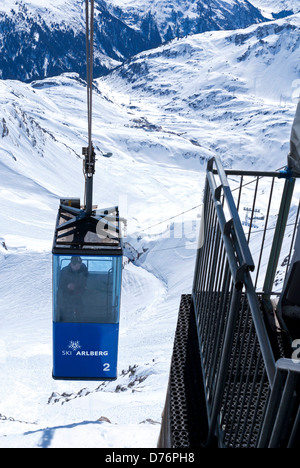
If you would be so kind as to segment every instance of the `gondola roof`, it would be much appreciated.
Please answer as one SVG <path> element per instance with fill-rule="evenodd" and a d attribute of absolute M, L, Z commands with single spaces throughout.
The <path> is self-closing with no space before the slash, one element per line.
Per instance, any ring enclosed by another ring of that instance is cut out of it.
<path fill-rule="evenodd" d="M 64 205 L 62 200 L 57 217 L 52 254 L 79 255 L 123 255 L 119 211 L 117 206 L 101 210 L 95 210 L 89 215 L 83 210 L 78 207 Z"/>

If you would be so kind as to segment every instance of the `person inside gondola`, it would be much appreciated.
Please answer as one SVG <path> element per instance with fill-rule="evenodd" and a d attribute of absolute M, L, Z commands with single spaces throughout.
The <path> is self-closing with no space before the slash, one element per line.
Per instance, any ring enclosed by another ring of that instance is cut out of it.
<path fill-rule="evenodd" d="M 81 256 L 73 256 L 69 264 L 62 269 L 60 277 L 58 294 L 59 302 L 59 321 L 66 322 L 84 322 L 84 304 L 83 297 L 85 292 L 88 274 L 88 270 L 86 266 L 82 261 Z"/>

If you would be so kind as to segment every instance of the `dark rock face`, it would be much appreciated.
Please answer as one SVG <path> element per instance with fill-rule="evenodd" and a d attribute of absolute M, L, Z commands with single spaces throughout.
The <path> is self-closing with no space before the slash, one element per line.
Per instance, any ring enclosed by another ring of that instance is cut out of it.
<path fill-rule="evenodd" d="M 63 22 L 46 23 L 40 14 L 29 12 L 25 5 L 19 3 L 19 9 L 11 14 L 0 14 L 0 48 L 2 52 L 0 56 L 0 78 L 27 81 L 58 75 L 65 72 L 78 72 L 82 77 L 86 74 L 85 37 L 85 29 L 80 27 L 76 30 Z M 102 7 L 98 7 L 95 19 L 95 64 L 94 68 L 95 76 L 105 75 L 115 65 L 115 61 L 122 62 L 128 58 L 142 51 L 155 47 L 161 43 L 159 35 L 155 33 L 155 26 L 151 25 L 151 21 L 143 23 L 143 31 L 136 31 L 112 15 Z"/>

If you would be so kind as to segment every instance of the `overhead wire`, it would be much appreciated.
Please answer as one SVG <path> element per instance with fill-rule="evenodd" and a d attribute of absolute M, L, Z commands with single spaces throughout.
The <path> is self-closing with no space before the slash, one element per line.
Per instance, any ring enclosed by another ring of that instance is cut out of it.
<path fill-rule="evenodd" d="M 88 137 L 89 159 L 89 163 L 91 163 L 92 147 L 92 97 L 93 75 L 93 49 L 94 27 L 94 0 L 86 0 L 86 55 L 87 59 L 86 63 L 87 85 L 87 101 L 88 123 Z M 89 3 L 91 3 L 91 8 L 89 8 Z"/>
<path fill-rule="evenodd" d="M 95 9 L 94 4 L 94 0 L 86 0 L 85 4 L 86 16 L 86 51 L 87 63 L 86 67 L 87 81 L 87 102 L 88 124 L 88 156 L 89 168 L 92 161 L 93 146 L 92 143 L 92 98 L 93 76 L 93 51 L 94 29 L 94 13 Z M 203 203 L 195 206 L 178 214 L 157 223 L 140 232 L 145 232 L 155 227 L 177 218 L 189 212 L 202 207 Z M 250 181 L 250 182 L 243 184 L 242 187 L 252 183 L 255 181 Z M 91 4 L 91 8 L 89 8 L 89 4 Z M 237 188 L 232 190 L 232 191 L 237 190 Z"/>
<path fill-rule="evenodd" d="M 186 213 L 202 207 L 203 203 L 200 204 L 195 206 L 182 212 L 175 215 L 169 218 L 167 218 L 151 226 L 144 230 L 138 231 L 142 233 L 147 231 L 155 227 L 160 225 L 177 218 L 181 216 Z M 255 179 L 252 180 L 244 183 L 240 186 L 233 189 L 232 188 L 232 192 L 233 192 L 253 183 L 257 180 Z M 279 171 L 284 168 L 284 166 L 280 168 L 275 171 Z M 259 179 L 260 179 L 264 176 L 260 176 Z M 274 228 L 268 228 L 271 229 L 276 229 Z"/>
<path fill-rule="evenodd" d="M 138 231 L 142 233 L 148 231 L 146 230 L 150 230 L 152 228 L 165 223 L 169 221 L 177 218 L 188 212 L 192 211 L 198 208 L 202 207 L 203 203 L 199 204 L 194 207 L 184 211 L 178 214 L 166 219 L 155 224 L 151 226 L 144 230 Z"/>
<path fill-rule="evenodd" d="M 88 131 L 88 147 L 83 149 L 83 153 L 85 157 L 83 166 L 85 181 L 85 192 L 84 194 L 86 211 L 89 215 L 92 211 L 92 201 L 93 179 L 93 175 L 95 171 L 95 157 L 92 139 L 92 101 L 93 79 L 93 63 L 94 55 L 93 51 L 94 35 L 94 0 L 86 0 L 85 3 L 86 27 L 86 62 L 87 96 L 87 109 Z"/>
<path fill-rule="evenodd" d="M 93 150 L 92 137 L 92 98 L 93 76 L 93 52 L 94 30 L 94 13 L 95 9 L 94 4 L 94 0 L 85 0 L 86 20 L 86 55 L 87 59 L 86 63 L 87 85 L 87 102 L 88 124 L 88 159 L 89 167 L 91 167 Z M 180 216 L 203 206 L 203 203 L 202 203 L 171 217 L 157 223 L 139 232 L 145 232 L 155 227 L 177 218 Z M 246 183 L 241 186 L 247 185 L 253 182 L 253 181 Z M 91 3 L 91 8 L 88 7 Z"/>
<path fill-rule="evenodd" d="M 195 206 L 180 213 L 171 217 L 165 219 L 153 225 L 148 227 L 147 229 L 139 231 L 141 233 L 143 233 L 155 227 L 177 218 L 185 214 L 186 213 L 202 207 L 203 203 L 200 204 Z M 232 188 L 232 192 L 240 189 L 250 184 L 254 183 L 257 180 L 255 179 L 252 180 L 244 183 L 240 186 L 233 189 Z M 173 247 L 166 247 L 168 248 L 157 249 L 157 251 L 168 250 L 172 250 L 175 248 Z M 258 230 L 260 229 L 253 231 L 252 234 L 256 234 L 257 233 L 265 231 L 263 230 Z M 269 227 L 265 229 L 269 231 L 275 230 L 275 227 Z M 295 225 L 293 224 L 295 223 L 290 223 L 286 225 L 288 226 L 286 227 Z M 198 243 L 189 243 L 189 248 L 193 245 Z M 184 247 L 184 245 L 180 245 L 175 247 L 176 248 L 180 247 Z M 284 167 L 277 169 L 277 171 L 284 168 Z M 300 203 L 299 205 L 299 212 L 300 210 Z M 262 178 L 262 176 L 258 178 Z M 247 234 L 245 231 L 245 235 Z"/>

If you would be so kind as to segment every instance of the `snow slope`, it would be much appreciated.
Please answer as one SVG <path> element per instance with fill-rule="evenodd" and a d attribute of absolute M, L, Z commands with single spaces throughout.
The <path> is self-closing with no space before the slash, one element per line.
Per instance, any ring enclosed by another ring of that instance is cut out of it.
<path fill-rule="evenodd" d="M 130 101 L 138 110 L 146 98 L 150 102 L 145 117 L 159 128 L 166 128 L 171 132 L 180 127 L 182 137 L 189 139 L 201 150 L 204 158 L 212 152 L 217 152 L 227 166 L 243 167 L 246 159 L 248 165 L 273 170 L 283 166 L 286 161 L 291 125 L 300 93 L 299 78 L 299 38 L 300 14 L 284 19 L 250 27 L 245 30 L 209 32 L 174 41 L 156 50 L 142 53 L 113 72 L 106 78 L 99 81 L 104 92 L 107 85 L 106 94 L 125 103 Z"/>
<path fill-rule="evenodd" d="M 2 206 L 0 263 L 1 305 L 0 373 L 6 376 L 0 389 L 0 447 L 58 447 L 62 446 L 127 447 L 155 447 L 160 429 L 160 418 L 166 391 L 172 346 L 181 291 L 190 290 L 194 250 L 185 248 L 186 243 L 195 248 L 196 229 L 186 238 L 170 239 L 165 224 L 159 230 L 167 232 L 166 239 L 160 236 L 144 240 L 143 246 L 135 245 L 142 252 L 152 241 L 153 247 L 147 254 L 155 266 L 155 257 L 165 258 L 164 268 L 149 265 L 149 269 L 127 264 L 124 269 L 122 299 L 122 316 L 120 342 L 119 379 L 114 383 L 56 382 L 52 380 L 51 345 L 51 246 L 59 196 L 82 196 L 83 186 L 81 147 L 86 145 L 86 88 L 76 74 L 29 84 L 6 81 L 1 82 L 2 134 L 0 151 L 1 171 L 0 201 Z M 185 160 L 178 157 L 177 141 L 181 139 L 176 135 L 163 146 L 164 134 L 150 139 L 145 131 L 132 125 L 132 114 L 117 103 L 110 102 L 100 94 L 94 93 L 94 145 L 105 152 L 112 151 L 112 158 L 102 157 L 99 149 L 94 200 L 102 207 L 120 203 L 122 215 L 128 217 L 128 233 L 136 243 L 137 234 L 150 226 L 180 212 L 193 201 L 195 205 L 200 202 L 199 173 L 184 167 Z M 174 286 L 183 256 L 190 265 L 183 278 Z M 169 263 L 173 256 L 181 261 L 174 271 Z M 173 200 L 172 193 L 176 185 L 180 187 Z M 112 421 L 97 421 L 102 416 Z M 154 169 L 152 161 L 158 159 Z"/>
<path fill-rule="evenodd" d="M 265 17 L 273 19 L 274 15 L 285 15 L 289 12 L 298 13 L 300 8 L 298 0 L 272 0 L 272 3 L 268 0 L 252 0 L 251 3 L 256 7 L 260 9 Z"/>
<path fill-rule="evenodd" d="M 177 40 L 156 50 L 140 54 L 110 75 L 95 82 L 93 135 L 98 159 L 96 167 L 94 201 L 101 207 L 117 204 L 128 223 L 126 253 L 134 262 L 124 261 L 118 377 L 115 382 L 60 382 L 52 380 L 51 341 L 51 244 L 59 198 L 67 196 L 83 197 L 83 184 L 81 147 L 87 144 L 86 85 L 75 73 L 26 84 L 14 81 L 0 81 L 0 195 L 1 213 L 0 236 L 0 375 L 0 447 L 87 447 L 144 448 L 156 446 L 165 399 L 180 295 L 191 291 L 199 220 L 207 159 L 217 152 L 227 167 L 276 169 L 285 165 L 291 125 L 295 112 L 299 57 L 298 52 L 299 14 L 287 19 L 250 27 L 246 30 L 207 33 Z M 103 155 L 109 152 L 114 153 L 110 158 Z"/>

